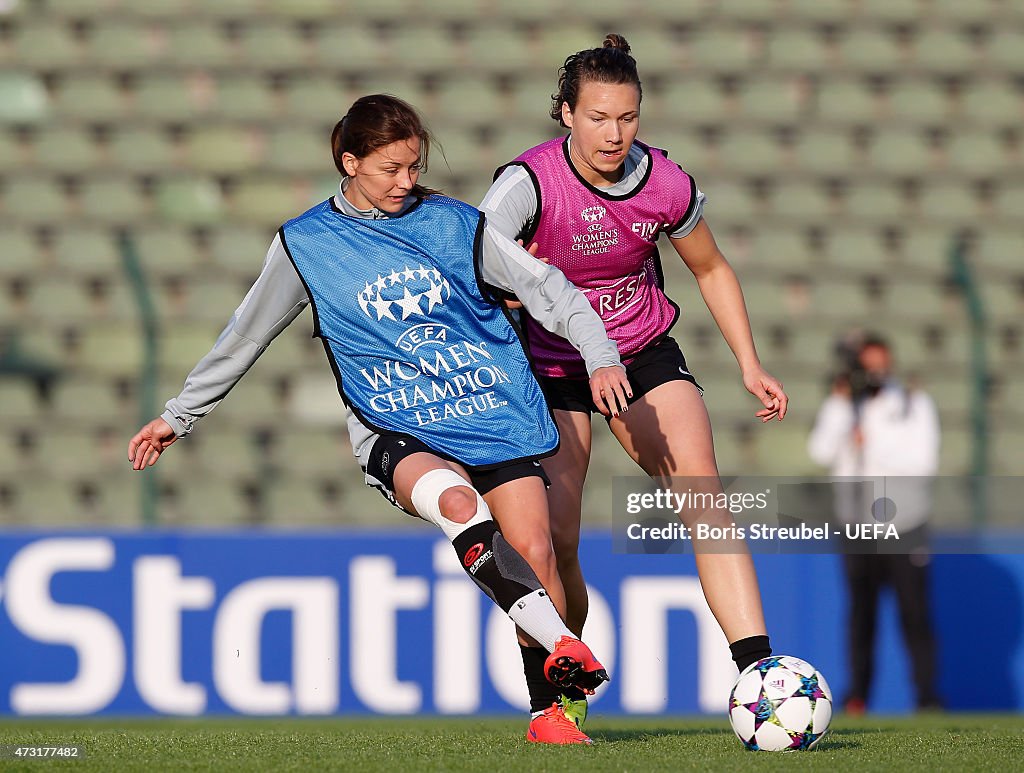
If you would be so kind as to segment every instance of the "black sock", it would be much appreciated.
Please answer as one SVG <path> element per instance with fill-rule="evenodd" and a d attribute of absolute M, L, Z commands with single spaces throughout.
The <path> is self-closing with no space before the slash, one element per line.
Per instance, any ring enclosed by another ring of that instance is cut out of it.
<path fill-rule="evenodd" d="M 738 640 L 729 645 L 732 654 L 732 658 L 740 672 L 744 671 L 750 665 L 763 658 L 770 656 L 772 652 L 768 635 L 757 635 Z"/>
<path fill-rule="evenodd" d="M 530 697 L 530 708 L 532 713 L 546 710 L 559 700 L 562 690 L 547 680 L 544 674 L 544 664 L 549 654 L 547 650 L 541 647 L 528 647 L 520 645 L 526 681 Z"/>

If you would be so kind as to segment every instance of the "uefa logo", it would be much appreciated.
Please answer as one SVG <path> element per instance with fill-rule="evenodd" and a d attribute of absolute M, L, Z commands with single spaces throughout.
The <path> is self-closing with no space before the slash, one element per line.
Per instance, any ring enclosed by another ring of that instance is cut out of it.
<path fill-rule="evenodd" d="M 428 317 L 435 309 L 451 297 L 451 286 L 436 268 L 420 266 L 414 269 L 407 266 L 401 270 L 393 270 L 389 275 L 378 275 L 377 280 L 369 283 L 357 294 L 358 306 L 373 320 L 379 321 L 385 318 L 395 321 L 405 320 L 413 316 Z"/>
<path fill-rule="evenodd" d="M 583 220 L 589 223 L 595 223 L 601 220 L 606 215 L 606 209 L 601 205 L 584 208 L 580 213 Z"/>

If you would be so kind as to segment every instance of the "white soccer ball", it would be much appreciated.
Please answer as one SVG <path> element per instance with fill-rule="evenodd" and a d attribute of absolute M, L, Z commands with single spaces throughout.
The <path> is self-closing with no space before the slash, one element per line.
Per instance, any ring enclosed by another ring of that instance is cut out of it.
<path fill-rule="evenodd" d="M 731 692 L 729 706 L 730 723 L 737 736 L 749 750 L 760 751 L 806 750 L 813 748 L 827 731 L 832 717 L 832 694 L 824 676 L 805 660 L 789 656 L 771 656 L 757 661 L 740 674 Z"/>

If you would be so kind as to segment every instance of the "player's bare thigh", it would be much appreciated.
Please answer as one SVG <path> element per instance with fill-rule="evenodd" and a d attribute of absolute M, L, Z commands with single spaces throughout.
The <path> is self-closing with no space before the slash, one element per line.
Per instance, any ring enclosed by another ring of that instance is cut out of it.
<path fill-rule="evenodd" d="M 659 385 L 630 405 L 630 409 L 609 422 L 611 430 L 632 459 L 652 477 L 704 477 L 718 479 L 718 470 L 715 458 L 711 424 L 703 398 L 695 385 L 687 381 L 677 380 Z"/>

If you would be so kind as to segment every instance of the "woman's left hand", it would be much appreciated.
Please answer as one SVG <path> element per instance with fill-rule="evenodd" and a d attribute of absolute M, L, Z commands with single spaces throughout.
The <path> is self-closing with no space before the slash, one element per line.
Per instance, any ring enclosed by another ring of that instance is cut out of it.
<path fill-rule="evenodd" d="M 782 383 L 773 377 L 761 368 L 757 367 L 743 374 L 744 387 L 752 394 L 760 400 L 764 407 L 755 414 L 764 423 L 776 418 L 781 421 L 785 417 L 788 406 L 788 397 L 784 392 Z"/>

